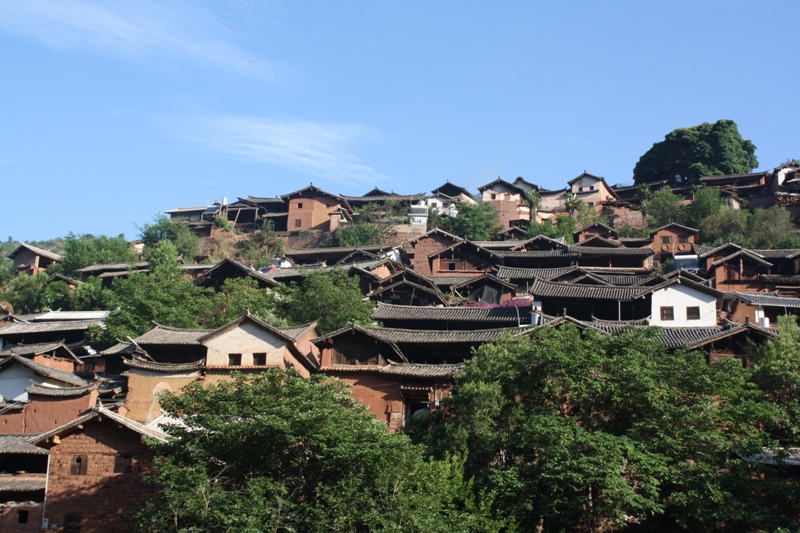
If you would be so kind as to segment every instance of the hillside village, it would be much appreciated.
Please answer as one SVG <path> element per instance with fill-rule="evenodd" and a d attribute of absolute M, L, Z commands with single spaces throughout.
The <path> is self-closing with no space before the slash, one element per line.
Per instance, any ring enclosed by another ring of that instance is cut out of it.
<path fill-rule="evenodd" d="M 480 346 L 508 336 L 526 337 L 541 329 L 568 326 L 607 337 L 658 325 L 658 340 L 670 350 L 686 349 L 702 353 L 708 362 L 733 358 L 748 367 L 754 348 L 778 338 L 778 317 L 800 314 L 800 248 L 751 248 L 732 242 L 703 242 L 700 229 L 670 220 L 656 226 L 647 203 L 662 190 L 679 197 L 679 209 L 690 210 L 698 190 L 713 189 L 728 209 L 785 209 L 795 221 L 800 215 L 800 163 L 793 161 L 760 173 L 701 177 L 699 188 L 656 182 L 645 187 L 609 185 L 604 178 L 583 172 L 558 190 L 547 190 L 520 177 L 510 181 L 499 178 L 473 192 L 449 181 L 427 193 L 401 194 L 375 188 L 361 196 L 340 195 L 313 185 L 272 198 L 249 196 L 205 206 L 169 208 L 165 213 L 201 239 L 196 257 L 180 257 L 181 278 L 216 295 L 229 280 L 244 280 L 268 295 L 296 287 L 311 273 L 346 272 L 371 310 L 371 323 L 354 320 L 326 332 L 317 321 L 279 325 L 248 308 L 222 325 L 197 329 L 153 322 L 147 330 L 104 347 L 92 342 L 92 332 L 102 331 L 114 309 L 75 310 L 57 309 L 25 314 L 4 301 L 0 310 L 0 463 L 1 531 L 74 531 L 127 530 L 121 517 L 131 512 L 148 490 L 143 478 L 152 469 L 153 455 L 141 437 L 167 441 L 162 425 L 172 417 L 159 406 L 159 392 L 178 391 L 189 383 L 214 384 L 230 380 L 232 371 L 254 374 L 272 368 L 292 369 L 305 379 L 313 375 L 332 376 L 352 386 L 352 395 L 392 431 L 402 431 L 415 418 L 425 417 L 449 395 L 454 379 Z M 62 283 L 72 291 L 90 282 L 105 287 L 155 270 L 138 241 L 132 243 L 137 261 L 83 266 L 72 275 L 48 274 L 63 256 L 22 242 L 10 255 L 14 278 L 47 274 L 47 283 Z M 472 206 L 491 206 L 497 216 L 491 240 L 477 240 L 448 231 L 447 221 Z M 336 246 L 335 232 L 357 226 L 367 214 L 391 212 L 380 224 L 382 234 L 356 246 Z M 256 260 L 229 253 L 212 261 L 222 241 L 245 242 L 265 228 L 280 246 L 271 246 Z M 587 222 L 562 235 L 544 235 L 539 228 L 565 228 L 565 220 L 579 221 Z"/>

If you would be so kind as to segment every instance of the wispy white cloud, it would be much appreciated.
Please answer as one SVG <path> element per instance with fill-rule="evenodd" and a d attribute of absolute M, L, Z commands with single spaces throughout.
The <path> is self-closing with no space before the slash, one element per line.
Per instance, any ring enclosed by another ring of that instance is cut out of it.
<path fill-rule="evenodd" d="M 204 150 L 215 151 L 240 159 L 278 165 L 298 171 L 323 177 L 335 182 L 350 182 L 375 183 L 383 179 L 373 168 L 363 163 L 352 151 L 358 140 L 378 137 L 380 132 L 373 128 L 351 124 L 334 124 L 297 120 L 278 120 L 247 116 L 211 116 L 173 124 L 175 133 L 184 141 Z"/>
<path fill-rule="evenodd" d="M 85 0 L 0 0 L 0 29 L 13 34 L 36 40 L 54 49 L 82 50 L 97 53 L 119 55 L 138 60 L 179 61 L 217 68 L 255 78 L 274 80 L 282 79 L 285 74 L 280 66 L 265 61 L 239 47 L 220 19 L 200 4 L 189 4 L 178 2 L 144 0 L 95 3 Z"/>

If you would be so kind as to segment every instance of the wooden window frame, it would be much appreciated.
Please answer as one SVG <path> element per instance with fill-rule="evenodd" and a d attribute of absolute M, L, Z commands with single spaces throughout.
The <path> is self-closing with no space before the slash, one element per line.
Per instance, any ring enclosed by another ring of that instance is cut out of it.
<path fill-rule="evenodd" d="M 699 306 L 686 306 L 686 320 L 700 320 L 701 317 L 700 308 Z"/>
<path fill-rule="evenodd" d="M 672 244 L 672 236 L 670 235 L 663 235 L 660 237 L 661 243 L 662 244 Z"/>
<path fill-rule="evenodd" d="M 235 367 L 242 366 L 242 353 L 228 353 L 228 366 Z"/>
<path fill-rule="evenodd" d="M 87 468 L 88 462 L 88 455 L 72 455 L 70 459 L 70 475 L 75 476 L 81 476 L 86 475 Z"/>
<path fill-rule="evenodd" d="M 670 306 L 661 306 L 660 311 L 661 321 L 674 321 L 674 307 Z"/>
<path fill-rule="evenodd" d="M 267 357 L 267 353 L 253 353 L 253 365 L 256 366 L 266 366 Z"/>
<path fill-rule="evenodd" d="M 133 457 L 131 454 L 116 454 L 114 462 L 113 473 L 126 474 L 132 473 L 132 469 Z"/>

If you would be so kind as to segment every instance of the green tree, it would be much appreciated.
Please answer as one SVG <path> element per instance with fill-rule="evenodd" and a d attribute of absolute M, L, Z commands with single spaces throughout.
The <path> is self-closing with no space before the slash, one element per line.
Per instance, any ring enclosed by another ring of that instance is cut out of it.
<path fill-rule="evenodd" d="M 789 487 L 784 481 L 775 486 L 759 482 L 751 466 L 736 458 L 735 450 L 753 451 L 770 441 L 753 421 L 765 423 L 776 418 L 776 409 L 760 400 L 760 394 L 749 382 L 749 371 L 734 359 L 707 364 L 703 353 L 670 352 L 655 337 L 657 329 L 606 337 L 571 327 L 539 329 L 530 337 L 507 337 L 481 347 L 457 379 L 452 396 L 444 400 L 442 409 L 434 413 L 429 443 L 434 452 L 464 454 L 467 475 L 475 478 L 475 488 L 496 493 L 495 507 L 516 518 L 517 523 L 546 532 L 579 531 L 608 531 L 626 526 L 635 531 L 709 531 L 724 527 L 731 531 L 750 531 L 791 525 L 792 515 L 779 510 L 769 499 Z"/>
<path fill-rule="evenodd" d="M 470 204 L 462 202 L 458 204 L 458 213 L 456 217 L 446 217 L 441 219 L 445 230 L 465 239 L 479 241 L 485 241 L 492 240 L 502 229 L 498 222 L 499 216 L 496 207 L 489 203 Z"/>
<path fill-rule="evenodd" d="M 767 209 L 755 208 L 750 219 L 748 236 L 751 246 L 758 249 L 773 249 L 796 248 L 800 247 L 800 232 L 792 221 L 791 213 L 782 206 L 773 206 Z"/>
<path fill-rule="evenodd" d="M 170 240 L 175 246 L 179 255 L 183 257 L 186 262 L 193 262 L 199 251 L 199 239 L 191 230 L 187 224 L 185 219 L 172 219 L 163 214 L 158 214 L 154 218 L 152 223 L 146 223 L 142 226 L 137 228 L 144 243 L 144 252 L 146 256 L 151 249 L 155 247 L 158 242 L 165 239 Z"/>
<path fill-rule="evenodd" d="M 557 215 L 554 223 L 552 219 L 545 219 L 542 223 L 532 222 L 528 229 L 528 237 L 531 238 L 541 235 L 555 239 L 563 237 L 567 243 L 573 244 L 573 233 L 576 229 L 576 221 L 570 215 Z"/>
<path fill-rule="evenodd" d="M 296 324 L 300 324 L 318 320 L 320 329 L 324 334 L 343 327 L 352 321 L 362 324 L 371 324 L 371 314 L 374 306 L 372 302 L 365 299 L 359 287 L 358 277 L 349 277 L 344 269 L 336 268 L 330 271 L 307 273 L 299 284 L 294 285 L 284 296 L 284 314 L 287 319 Z"/>
<path fill-rule="evenodd" d="M 360 221 L 353 224 L 343 225 L 337 227 L 331 234 L 331 245 L 339 247 L 355 247 L 376 244 L 382 244 L 385 240 L 385 236 L 383 228 L 377 223 Z"/>
<path fill-rule="evenodd" d="M 251 278 L 232 278 L 226 280 L 211 300 L 211 312 L 206 327 L 219 327 L 238 318 L 248 312 L 258 317 L 271 325 L 278 327 L 290 325 L 285 319 L 276 317 L 277 302 L 276 297 L 272 292 L 259 287 L 257 281 Z"/>
<path fill-rule="evenodd" d="M 64 245 L 65 251 L 61 261 L 54 266 L 56 270 L 70 277 L 78 276 L 77 270 L 91 265 L 100 264 L 136 262 L 138 258 L 133 252 L 131 246 L 122 234 L 115 237 L 101 236 L 97 237 L 88 234 L 78 235 L 70 233 L 65 240 Z"/>
<path fill-rule="evenodd" d="M 158 491 L 135 518 L 136 531 L 149 533 L 295 531 L 300 532 L 350 531 L 435 532 L 499 531 L 503 524 L 489 519 L 489 504 L 479 507 L 463 477 L 462 464 L 457 460 L 425 461 L 424 450 L 399 433 L 393 433 L 367 413 L 365 406 L 353 400 L 342 383 L 316 376 L 307 381 L 280 369 L 253 376 L 235 375 L 234 380 L 204 387 L 192 383 L 178 395 L 167 394 L 160 399 L 163 409 L 183 419 L 186 427 L 175 425 L 167 429 L 174 439 L 167 443 L 154 445 L 157 457 L 155 474 L 151 479 Z"/>
<path fill-rule="evenodd" d="M 3 298 L 13 305 L 16 314 L 30 314 L 39 312 L 48 307 L 49 302 L 45 290 L 45 282 L 50 276 L 44 272 L 40 272 L 34 276 L 24 275 L 20 275 L 9 282 L 7 292 Z"/>
<path fill-rule="evenodd" d="M 651 228 L 656 228 L 676 221 L 681 213 L 682 209 L 681 203 L 683 198 L 673 193 L 669 187 L 665 187 L 647 198 L 642 208 L 642 212 L 647 216 L 648 223 Z"/>
<path fill-rule="evenodd" d="M 105 303 L 108 309 L 118 308 L 106 317 L 106 330 L 91 330 L 90 335 L 96 336 L 96 344 L 101 348 L 114 344 L 119 339 L 138 336 L 152 328 L 152 320 L 166 326 L 185 328 L 193 328 L 202 327 L 210 313 L 210 290 L 196 286 L 191 280 L 184 279 L 182 271 L 178 268 L 176 247 L 170 240 L 161 240 L 150 252 L 150 273 L 131 274 L 127 279 L 115 279 L 110 291 L 106 292 Z"/>
<path fill-rule="evenodd" d="M 685 223 L 692 228 L 699 229 L 700 225 L 705 218 L 717 214 L 725 205 L 725 201 L 717 189 L 705 187 L 701 187 L 695 190 L 692 203 L 687 212 Z"/>
<path fill-rule="evenodd" d="M 730 242 L 736 243 L 742 246 L 749 246 L 748 234 L 750 221 L 750 213 L 743 209 L 732 209 L 724 207 L 717 212 L 705 218 L 701 221 L 700 228 L 701 235 L 703 242 L 715 246 Z"/>
<path fill-rule="evenodd" d="M 742 138 L 734 121 L 722 119 L 713 124 L 705 123 L 692 127 L 676 129 L 665 136 L 665 140 L 654 144 L 638 161 L 633 171 L 634 183 L 639 184 L 667 180 L 670 185 L 689 185 L 698 184 L 700 176 L 711 175 L 744 174 L 750 172 L 759 165 L 755 154 L 756 146 L 750 141 Z"/>

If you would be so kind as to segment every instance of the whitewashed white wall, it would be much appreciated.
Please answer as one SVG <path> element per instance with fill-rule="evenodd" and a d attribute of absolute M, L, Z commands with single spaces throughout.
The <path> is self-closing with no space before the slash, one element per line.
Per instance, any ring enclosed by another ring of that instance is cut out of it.
<path fill-rule="evenodd" d="M 717 325 L 716 297 L 683 285 L 675 284 L 663 289 L 653 292 L 650 324 L 665 327 L 707 327 Z M 662 321 L 660 310 L 661 306 L 673 307 L 674 321 Z M 700 320 L 687 320 L 687 307 L 695 307 L 700 307 Z"/>

